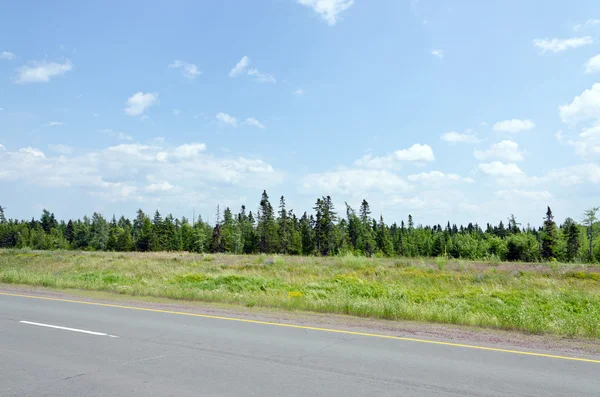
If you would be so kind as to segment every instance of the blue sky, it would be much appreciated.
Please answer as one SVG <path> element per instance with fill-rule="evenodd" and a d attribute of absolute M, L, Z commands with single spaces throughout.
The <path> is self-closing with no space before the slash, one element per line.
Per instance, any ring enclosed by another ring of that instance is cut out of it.
<path fill-rule="evenodd" d="M 366 197 L 375 215 L 396 222 L 412 214 L 417 223 L 499 222 L 514 213 L 522 223 L 540 224 L 548 204 L 561 222 L 567 215 L 579 219 L 583 210 L 600 203 L 600 83 L 600 9 L 596 1 L 546 1 L 543 8 L 534 1 L 332 0 L 209 0 L 153 3 L 105 1 L 15 2 L 3 5 L 0 34 L 0 197 L 9 217 L 30 218 L 48 207 L 60 218 L 79 217 L 94 212 L 132 216 L 137 208 L 190 217 L 193 211 L 213 219 L 216 205 L 256 209 L 262 190 L 266 188 L 275 204 L 282 193 L 296 213 L 310 209 L 318 196 L 330 194 L 342 214 L 345 200 L 355 208 Z"/>

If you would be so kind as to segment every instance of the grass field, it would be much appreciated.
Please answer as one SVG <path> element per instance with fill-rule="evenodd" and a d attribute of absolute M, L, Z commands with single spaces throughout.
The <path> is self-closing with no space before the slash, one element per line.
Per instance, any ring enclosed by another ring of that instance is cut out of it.
<path fill-rule="evenodd" d="M 106 291 L 123 294 L 230 303 L 251 307 L 256 306 L 345 314 L 394 320 L 402 319 L 477 326 L 574 337 L 600 338 L 600 268 L 592 265 L 493 263 L 430 259 L 371 259 L 348 256 L 325 258 L 306 257 L 209 255 L 178 253 L 112 253 L 3 250 L 0 254 L 0 282 L 60 288 Z"/>

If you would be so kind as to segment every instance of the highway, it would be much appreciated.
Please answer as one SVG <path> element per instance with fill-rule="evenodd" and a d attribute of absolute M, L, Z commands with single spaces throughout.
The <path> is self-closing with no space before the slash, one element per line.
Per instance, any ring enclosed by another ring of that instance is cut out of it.
<path fill-rule="evenodd" d="M 160 311 L 155 311 L 8 295 L 0 292 L 0 396 L 286 396 L 348 396 L 600 396 L 600 361 L 581 361 L 398 339 L 264 323 Z"/>

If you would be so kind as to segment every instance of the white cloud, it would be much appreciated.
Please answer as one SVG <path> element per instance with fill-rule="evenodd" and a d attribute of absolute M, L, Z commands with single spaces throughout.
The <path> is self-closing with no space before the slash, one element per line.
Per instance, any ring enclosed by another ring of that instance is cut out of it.
<path fill-rule="evenodd" d="M 561 105 L 559 108 L 559 112 L 561 119 L 564 123 L 575 123 L 580 121 L 584 121 L 592 119 L 600 119 L 600 83 L 596 83 L 591 87 L 593 88 L 583 91 L 580 95 L 575 97 L 571 103 L 567 105 Z"/>
<path fill-rule="evenodd" d="M 143 115 L 146 109 L 156 103 L 158 99 L 158 93 L 149 93 L 137 92 L 128 99 L 126 103 L 125 113 L 130 116 L 134 116 Z"/>
<path fill-rule="evenodd" d="M 516 142 L 508 140 L 504 140 L 500 142 L 492 145 L 489 149 L 485 150 L 478 150 L 474 151 L 474 156 L 477 160 L 481 160 L 496 159 L 511 162 L 523 161 L 524 159 L 523 154 L 519 150 L 518 145 Z"/>
<path fill-rule="evenodd" d="M 166 192 L 171 190 L 175 187 L 172 185 L 167 181 L 161 181 L 159 182 L 153 183 L 148 186 L 147 186 L 145 190 L 152 193 L 157 192 Z"/>
<path fill-rule="evenodd" d="M 544 52 L 548 52 L 548 51 L 556 53 L 564 51 L 570 48 L 576 48 L 587 45 L 592 44 L 593 40 L 591 36 L 585 36 L 583 37 L 578 37 L 566 39 L 537 39 L 533 40 L 533 44 Z"/>
<path fill-rule="evenodd" d="M 16 58 L 16 56 L 11 52 L 6 51 L 2 51 L 1 53 L 0 51 L 0 60 L 12 60 Z"/>
<path fill-rule="evenodd" d="M 39 62 L 34 62 L 27 66 L 23 66 L 18 69 L 18 75 L 16 83 L 21 84 L 26 83 L 47 82 L 52 78 L 64 74 L 69 71 L 72 70 L 73 66 L 69 59 L 63 63 L 49 62 L 45 61 Z"/>
<path fill-rule="evenodd" d="M 468 132 L 460 133 L 455 131 L 446 132 L 442 134 L 441 139 L 448 142 L 459 143 L 474 143 L 478 142 L 478 138 L 473 134 Z"/>
<path fill-rule="evenodd" d="M 188 79 L 194 79 L 203 73 L 199 69 L 198 71 L 197 65 L 183 61 L 176 60 L 168 66 L 171 68 L 182 69 L 183 76 Z"/>
<path fill-rule="evenodd" d="M 403 161 L 433 161 L 435 158 L 432 150 L 429 145 L 414 144 L 408 149 L 397 150 L 394 154 L 397 159 Z"/>
<path fill-rule="evenodd" d="M 245 120 L 243 124 L 252 126 L 257 127 L 261 129 L 263 129 L 266 127 L 261 123 L 256 119 L 257 118 L 251 117 Z"/>
<path fill-rule="evenodd" d="M 391 193 L 400 191 L 407 192 L 412 190 L 411 185 L 403 179 L 397 175 L 385 170 L 342 169 L 335 171 L 306 175 L 302 180 L 300 185 L 305 192 L 313 192 L 319 194 L 339 193 L 346 195 L 359 195 L 371 191 L 377 191 L 387 193 Z"/>
<path fill-rule="evenodd" d="M 579 133 L 577 139 L 570 139 L 566 140 L 567 143 L 575 148 L 577 154 L 583 157 L 596 156 L 600 156 L 600 123 L 588 128 L 583 129 L 581 133 Z M 561 134 L 559 141 L 560 142 L 566 141 Z"/>
<path fill-rule="evenodd" d="M 426 162 L 433 161 L 435 158 L 432 150 L 429 145 L 414 144 L 414 145 L 407 149 L 398 150 L 386 156 L 380 157 L 374 157 L 370 155 L 366 155 L 354 162 L 355 166 L 359 167 L 377 169 L 393 168 L 397 167 L 399 162 Z"/>
<path fill-rule="evenodd" d="M 63 126 L 64 124 L 63 122 L 53 121 L 50 122 L 45 125 L 48 126 Z"/>
<path fill-rule="evenodd" d="M 178 109 L 174 109 L 173 108 L 172 113 L 175 117 L 179 117 L 181 115 L 181 111 Z"/>
<path fill-rule="evenodd" d="M 177 147 L 174 152 L 175 157 L 180 158 L 188 158 L 192 157 L 197 156 L 202 152 L 206 151 L 206 145 L 202 143 L 191 143 L 189 144 L 185 144 Z"/>
<path fill-rule="evenodd" d="M 595 73 L 600 72 L 600 54 L 592 57 L 588 59 L 588 60 L 584 65 L 586 75 L 587 74 Z"/>
<path fill-rule="evenodd" d="M 545 185 L 549 183 L 556 182 L 563 186 L 568 186 L 580 184 L 587 182 L 595 184 L 600 183 L 600 165 L 592 163 L 585 163 L 570 166 L 558 169 L 554 169 L 549 172 L 543 177 L 533 179 L 533 183 L 537 183 Z"/>
<path fill-rule="evenodd" d="M 432 186 L 441 185 L 452 183 L 473 183 L 475 182 L 472 178 L 468 177 L 464 178 L 456 174 L 446 174 L 440 171 L 431 171 L 417 174 L 410 175 L 406 178 L 411 182 L 419 182 L 428 185 Z"/>
<path fill-rule="evenodd" d="M 514 189 L 510 190 L 502 190 L 496 191 L 495 196 L 503 200 L 512 201 L 518 199 L 522 199 L 538 201 L 545 201 L 550 200 L 554 197 L 546 190 L 542 191 L 533 191 Z"/>
<path fill-rule="evenodd" d="M 587 26 L 591 26 L 595 25 L 600 24 L 600 19 L 590 19 L 586 21 L 585 24 L 576 24 L 573 26 L 573 30 L 577 32 L 581 30 L 585 27 Z"/>
<path fill-rule="evenodd" d="M 50 150 L 56 153 L 65 154 L 69 154 L 73 152 L 73 148 L 69 146 L 62 144 L 49 144 L 48 146 L 49 150 Z"/>
<path fill-rule="evenodd" d="M 299 89 L 301 88 L 298 89 L 293 92 L 296 96 L 302 96 L 304 93 L 303 89 Z"/>
<path fill-rule="evenodd" d="M 117 138 L 122 141 L 133 141 L 133 137 L 125 134 L 126 133 L 120 132 L 119 131 Z"/>
<path fill-rule="evenodd" d="M 44 153 L 38 149 L 37 149 L 30 147 L 26 147 L 28 148 L 23 148 L 19 149 L 19 153 L 30 155 L 37 158 L 44 158 L 46 157 Z"/>
<path fill-rule="evenodd" d="M 259 159 L 250 159 L 242 157 L 216 157 L 205 152 L 206 146 L 201 143 L 190 143 L 176 147 L 171 147 L 157 144 L 153 146 L 133 143 L 119 145 L 97 150 L 88 151 L 78 150 L 76 154 L 64 154 L 47 156 L 38 149 L 28 147 L 13 151 L 0 151 L 0 163 L 3 164 L 0 180 L 21 181 L 35 185 L 65 187 L 80 187 L 86 189 L 89 194 L 109 201 L 144 200 L 143 192 L 153 191 L 157 194 L 177 191 L 177 199 L 186 204 L 190 196 L 196 194 L 199 188 L 216 191 L 230 187 L 253 188 L 258 185 L 268 187 L 283 181 L 284 174 L 273 169 L 271 165 Z M 174 188 L 170 188 L 163 181 L 167 181 Z M 147 191 L 149 182 L 154 186 Z"/>
<path fill-rule="evenodd" d="M 231 126 L 235 127 L 237 126 L 237 122 L 236 118 L 226 113 L 221 112 L 216 115 L 217 120 L 222 124 Z"/>
<path fill-rule="evenodd" d="M 441 59 L 442 58 L 444 57 L 444 50 L 440 49 L 434 49 L 430 52 L 431 54 L 431 55 L 435 56 Z"/>
<path fill-rule="evenodd" d="M 264 73 L 260 72 L 258 69 L 254 68 L 249 70 L 248 71 L 248 75 L 251 76 L 255 77 L 257 82 L 272 83 L 276 83 L 276 79 L 275 78 L 272 74 Z"/>
<path fill-rule="evenodd" d="M 308 7 L 312 8 L 318 15 L 330 25 L 335 25 L 339 18 L 338 15 L 352 6 L 354 2 L 353 0 L 297 0 L 298 4 Z"/>
<path fill-rule="evenodd" d="M 512 163 L 503 163 L 498 161 L 494 161 L 490 163 L 483 163 L 479 164 L 479 169 L 486 174 L 497 177 L 502 177 L 506 178 L 526 176 L 523 172 L 516 164 Z"/>
<path fill-rule="evenodd" d="M 506 120 L 495 123 L 492 127 L 494 131 L 501 132 L 517 133 L 521 131 L 525 131 L 533 129 L 535 125 L 532 121 L 527 119 L 523 120 L 519 119 L 509 119 L 511 120 Z"/>
<path fill-rule="evenodd" d="M 243 56 L 239 62 L 236 65 L 229 73 L 229 77 L 233 77 L 231 78 L 237 77 L 243 74 L 246 70 L 250 63 L 250 58 L 247 56 Z"/>
<path fill-rule="evenodd" d="M 6 150 L 4 146 L 5 145 L 0 144 L 0 150 L 4 151 L 5 150 Z"/>

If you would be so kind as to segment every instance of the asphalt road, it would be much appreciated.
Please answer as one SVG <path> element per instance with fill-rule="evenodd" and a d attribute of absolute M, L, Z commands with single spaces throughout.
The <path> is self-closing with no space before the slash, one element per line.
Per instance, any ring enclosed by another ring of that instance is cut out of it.
<path fill-rule="evenodd" d="M 600 396 L 600 363 L 577 361 L 365 336 L 211 318 L 0 295 L 0 396 L 255 396 L 361 396 Z"/>

